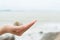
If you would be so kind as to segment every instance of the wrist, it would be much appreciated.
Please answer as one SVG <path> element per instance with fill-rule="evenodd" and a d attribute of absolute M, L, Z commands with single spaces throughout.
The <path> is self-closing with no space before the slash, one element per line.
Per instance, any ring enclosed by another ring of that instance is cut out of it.
<path fill-rule="evenodd" d="M 0 35 L 4 34 L 5 32 L 6 34 L 6 30 L 5 27 L 0 27 Z"/>

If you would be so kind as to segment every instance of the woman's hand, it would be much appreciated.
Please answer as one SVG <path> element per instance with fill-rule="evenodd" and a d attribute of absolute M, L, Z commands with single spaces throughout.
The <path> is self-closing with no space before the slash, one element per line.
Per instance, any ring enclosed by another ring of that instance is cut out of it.
<path fill-rule="evenodd" d="M 27 30 L 34 24 L 35 24 L 36 20 L 33 21 L 25 25 L 18 26 L 14 26 L 8 25 L 4 26 L 4 28 L 2 29 L 4 29 L 6 33 L 12 33 L 12 34 L 20 36 Z"/>

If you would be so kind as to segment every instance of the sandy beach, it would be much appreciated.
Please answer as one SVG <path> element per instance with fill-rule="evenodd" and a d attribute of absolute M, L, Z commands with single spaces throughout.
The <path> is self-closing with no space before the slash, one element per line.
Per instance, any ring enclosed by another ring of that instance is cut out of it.
<path fill-rule="evenodd" d="M 11 25 L 16 21 L 18 21 L 24 24 L 25 24 L 32 20 L 37 19 L 38 20 L 36 24 L 29 29 L 29 30 L 25 32 L 23 36 L 19 37 L 15 36 L 15 39 L 18 40 L 40 40 L 43 36 L 45 33 L 54 32 L 59 32 L 60 30 L 60 26 L 59 28 L 60 24 L 59 21 L 60 23 L 59 19 L 60 21 L 59 16 L 58 14 L 60 13 L 56 14 L 55 12 L 55 15 L 52 15 L 52 13 L 50 14 L 46 13 L 46 14 L 38 12 L 0 12 L 1 13 L 0 16 L 0 25 L 3 26 L 1 25 L 11 24 Z M 40 31 L 43 31 L 43 34 L 40 34 Z M 54 14 L 54 13 L 53 12 L 53 14 Z M 56 40 L 56 39 L 55 38 L 55 40 Z"/>

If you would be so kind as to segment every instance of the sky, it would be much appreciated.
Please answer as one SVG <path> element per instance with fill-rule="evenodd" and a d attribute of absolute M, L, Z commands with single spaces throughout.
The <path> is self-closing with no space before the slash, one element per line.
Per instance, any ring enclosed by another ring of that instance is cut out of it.
<path fill-rule="evenodd" d="M 0 10 L 7 10 L 5 9 L 10 10 L 60 10 L 60 0 L 0 0 Z"/>

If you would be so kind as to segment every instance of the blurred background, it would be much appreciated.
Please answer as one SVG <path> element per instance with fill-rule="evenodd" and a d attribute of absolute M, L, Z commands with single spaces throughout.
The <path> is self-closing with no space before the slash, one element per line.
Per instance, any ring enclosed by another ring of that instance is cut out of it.
<path fill-rule="evenodd" d="M 43 36 L 45 33 L 52 32 L 60 32 L 60 0 L 0 0 L 0 26 L 7 25 L 5 24 L 9 24 L 13 25 L 15 21 L 16 22 L 17 21 L 22 23 L 25 24 L 35 19 L 37 20 L 37 23 L 34 25 L 21 36 L 20 37 L 16 36 L 15 35 L 15 40 L 40 40 Z"/>

